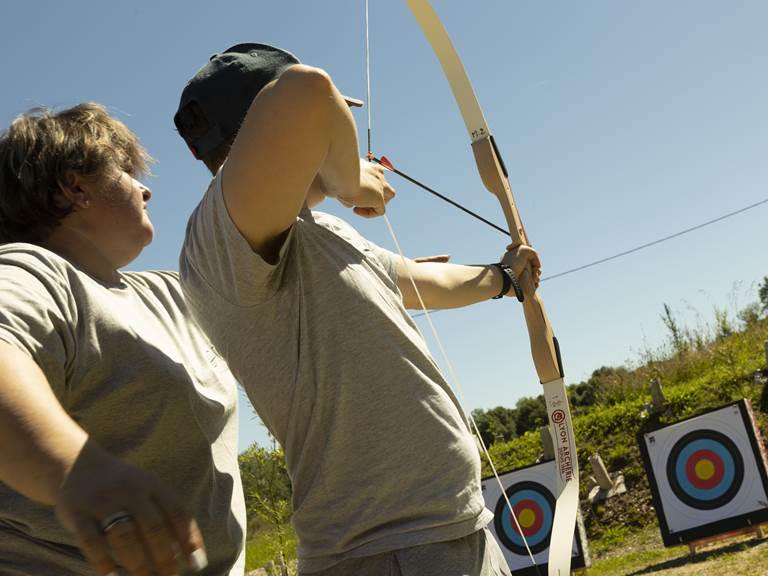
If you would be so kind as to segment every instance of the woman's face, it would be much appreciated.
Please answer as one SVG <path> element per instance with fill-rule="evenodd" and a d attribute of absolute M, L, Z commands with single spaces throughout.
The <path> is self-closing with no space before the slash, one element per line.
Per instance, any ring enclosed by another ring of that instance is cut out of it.
<path fill-rule="evenodd" d="M 152 194 L 150 189 L 123 170 L 113 170 L 97 181 L 95 191 L 90 197 L 90 205 L 86 213 L 91 233 L 99 243 L 99 247 L 115 262 L 116 268 L 126 265 L 138 256 L 143 248 L 152 241 L 154 230 L 146 208 Z"/>

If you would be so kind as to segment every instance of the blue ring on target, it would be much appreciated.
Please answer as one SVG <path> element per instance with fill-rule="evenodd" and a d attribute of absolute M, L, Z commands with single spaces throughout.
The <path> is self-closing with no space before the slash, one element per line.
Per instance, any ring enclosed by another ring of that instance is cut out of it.
<path fill-rule="evenodd" d="M 734 442 L 724 434 L 713 430 L 696 430 L 685 435 L 676 442 L 669 454 L 666 469 L 668 481 L 673 492 L 682 502 L 694 509 L 710 510 L 722 507 L 733 499 L 740 489 L 744 478 L 744 464 L 742 456 Z M 688 466 L 690 459 L 703 450 L 711 451 L 721 459 L 723 468 L 722 477 L 716 485 L 711 488 L 705 489 L 695 486 L 688 476 Z"/>
<path fill-rule="evenodd" d="M 694 498 L 701 500 L 713 500 L 722 496 L 734 482 L 736 467 L 733 456 L 723 445 L 708 438 L 701 438 L 691 442 L 680 451 L 675 468 L 676 478 L 683 490 Z M 710 489 L 702 489 L 697 487 L 689 480 L 687 470 L 689 459 L 696 456 L 697 451 L 708 450 L 720 457 L 723 467 L 723 477 L 717 485 Z"/>
<path fill-rule="evenodd" d="M 536 532 L 525 537 L 532 554 L 538 553 L 546 550 L 549 546 L 556 501 L 550 491 L 540 483 L 527 481 L 513 484 L 505 490 L 508 499 L 513 508 L 523 500 L 529 500 L 538 506 L 540 515 L 540 524 Z M 497 535 L 504 546 L 517 555 L 526 556 L 528 555 L 523 538 L 519 534 L 509 511 L 504 496 L 499 496 L 494 512 L 494 525 Z"/>

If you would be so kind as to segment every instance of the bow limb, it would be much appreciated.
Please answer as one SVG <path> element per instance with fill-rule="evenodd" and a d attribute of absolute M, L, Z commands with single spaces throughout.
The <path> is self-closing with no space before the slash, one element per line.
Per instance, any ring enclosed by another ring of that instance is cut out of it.
<path fill-rule="evenodd" d="M 578 466 L 574 434 L 564 381 L 558 344 L 554 335 L 541 298 L 534 288 L 532 274 L 524 273 L 520 280 L 526 297 L 523 306 L 535 368 L 543 386 L 556 458 L 558 492 L 549 549 L 548 572 L 550 576 L 564 576 L 570 573 L 570 562 L 578 505 Z M 461 112 L 469 134 L 475 159 L 483 182 L 487 189 L 496 196 L 505 215 L 513 244 L 530 244 L 513 197 L 506 170 L 463 65 L 439 18 L 427 0 L 406 0 L 440 62 Z"/>

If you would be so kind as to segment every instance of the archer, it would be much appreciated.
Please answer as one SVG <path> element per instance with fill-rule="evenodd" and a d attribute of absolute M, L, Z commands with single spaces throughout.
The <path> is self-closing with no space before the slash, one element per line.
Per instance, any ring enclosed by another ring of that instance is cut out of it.
<path fill-rule="evenodd" d="M 380 217 L 396 192 L 385 179 L 383 167 L 359 159 L 355 124 L 346 99 L 323 70 L 301 64 L 291 53 L 263 44 L 239 44 L 211 58 L 185 86 L 174 122 L 193 153 L 215 176 L 190 219 L 180 259 L 182 285 L 194 314 L 245 390 L 268 429 L 282 445 L 293 486 L 293 523 L 299 538 L 299 566 L 301 574 L 464 574 L 477 575 L 510 574 L 497 544 L 484 527 L 491 519 L 480 490 L 480 458 L 457 399 L 438 369 L 407 309 L 420 307 L 411 276 L 428 309 L 460 307 L 508 294 L 520 276 L 532 273 L 536 285 L 541 267 L 535 250 L 522 246 L 506 251 L 500 264 L 468 266 L 403 259 L 365 239 L 343 220 L 313 210 L 324 198 L 334 198 L 363 218 Z"/>

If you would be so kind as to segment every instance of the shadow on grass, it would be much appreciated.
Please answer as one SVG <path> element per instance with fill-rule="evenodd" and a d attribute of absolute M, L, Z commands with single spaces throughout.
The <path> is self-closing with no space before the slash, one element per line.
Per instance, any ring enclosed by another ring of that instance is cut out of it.
<path fill-rule="evenodd" d="M 723 555 L 746 550 L 768 543 L 768 539 L 752 539 L 745 541 L 737 542 L 729 545 L 714 549 L 695 553 L 693 557 L 686 555 L 671 559 L 654 565 L 648 566 L 640 570 L 627 574 L 627 576 L 638 576 L 656 573 L 663 570 L 701 563 L 711 559 L 715 559 Z"/>

